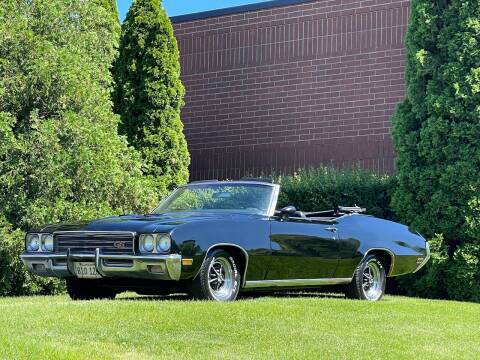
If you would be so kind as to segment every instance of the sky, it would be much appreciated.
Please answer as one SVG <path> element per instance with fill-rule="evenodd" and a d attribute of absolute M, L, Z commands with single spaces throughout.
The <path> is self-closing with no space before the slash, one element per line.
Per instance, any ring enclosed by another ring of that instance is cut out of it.
<path fill-rule="evenodd" d="M 216 9 L 255 3 L 263 2 L 266 0 L 163 0 L 163 4 L 169 16 L 174 16 L 212 10 Z M 121 20 L 123 21 L 132 1 L 133 0 L 117 0 Z"/>

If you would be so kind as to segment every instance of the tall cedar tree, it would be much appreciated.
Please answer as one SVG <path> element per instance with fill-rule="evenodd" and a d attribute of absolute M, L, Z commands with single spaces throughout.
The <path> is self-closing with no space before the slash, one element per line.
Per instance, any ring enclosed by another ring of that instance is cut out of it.
<path fill-rule="evenodd" d="M 112 87 L 111 64 L 116 54 L 115 39 L 116 20 L 94 0 L 31 0 L 27 1 L 1 0 L 0 5 L 0 250 L 0 295 L 26 294 L 53 290 L 50 281 L 32 278 L 21 265 L 18 256 L 23 247 L 24 231 L 46 223 L 90 219 L 116 213 L 149 210 L 156 202 L 156 194 L 148 180 L 142 176 L 140 154 L 129 147 L 125 139 L 118 136 L 119 117 L 114 115 L 110 98 Z"/>
<path fill-rule="evenodd" d="M 120 54 L 114 70 L 116 85 L 116 89 L 114 97 L 115 109 L 122 119 L 121 133 L 127 135 L 129 143 L 142 153 L 144 165 L 143 172 L 152 178 L 160 194 L 164 194 L 173 188 L 188 181 L 188 168 L 190 159 L 179 113 L 184 103 L 184 88 L 180 79 L 179 51 L 171 23 L 159 0 L 134 0 L 123 24 L 120 45 Z"/>
<path fill-rule="evenodd" d="M 407 99 L 400 105 L 394 118 L 394 139 L 397 153 L 399 188 L 394 197 L 393 204 L 396 212 L 403 221 L 430 238 L 436 238 L 432 242 L 434 250 L 433 260 L 421 279 L 408 283 L 410 292 L 419 295 L 480 301 L 480 228 L 479 224 L 480 202 L 480 1 L 450 0 L 413 0 L 410 26 L 407 36 L 408 59 L 406 76 L 407 88 Z"/>

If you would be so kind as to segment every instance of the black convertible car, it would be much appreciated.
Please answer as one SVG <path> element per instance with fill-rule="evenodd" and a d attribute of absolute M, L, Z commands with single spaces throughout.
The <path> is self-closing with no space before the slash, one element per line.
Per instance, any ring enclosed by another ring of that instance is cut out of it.
<path fill-rule="evenodd" d="M 187 292 L 196 298 L 223 301 L 235 300 L 240 292 L 297 289 L 311 289 L 332 285 L 343 287 L 347 297 L 374 301 L 380 299 L 384 293 L 387 276 L 396 276 L 418 271 L 429 259 L 429 246 L 423 237 L 410 231 L 403 225 L 361 214 L 362 210 L 356 207 L 306 213 L 291 206 L 276 210 L 280 186 L 259 180 L 194 182 L 178 188 L 150 214 L 114 216 L 86 223 L 49 225 L 28 233 L 26 237 L 26 252 L 20 257 L 31 272 L 43 276 L 66 278 L 68 292 L 72 299 L 114 298 L 119 292 L 130 290 L 142 294 L 163 294 Z"/>

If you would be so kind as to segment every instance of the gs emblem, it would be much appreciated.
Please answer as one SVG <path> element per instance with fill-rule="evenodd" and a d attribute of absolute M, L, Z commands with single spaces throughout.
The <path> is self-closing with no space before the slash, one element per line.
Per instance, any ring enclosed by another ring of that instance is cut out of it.
<path fill-rule="evenodd" d="M 125 249 L 127 246 L 125 242 L 119 241 L 117 241 L 113 243 L 114 247 L 117 249 Z"/>

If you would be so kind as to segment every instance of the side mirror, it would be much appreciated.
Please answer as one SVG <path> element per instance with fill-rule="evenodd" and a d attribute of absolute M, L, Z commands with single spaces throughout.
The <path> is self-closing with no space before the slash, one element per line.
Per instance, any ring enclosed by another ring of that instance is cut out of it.
<path fill-rule="evenodd" d="M 289 217 L 294 215 L 297 211 L 297 209 L 293 206 L 287 206 L 280 210 L 281 218 L 284 219 L 285 219 Z"/>

